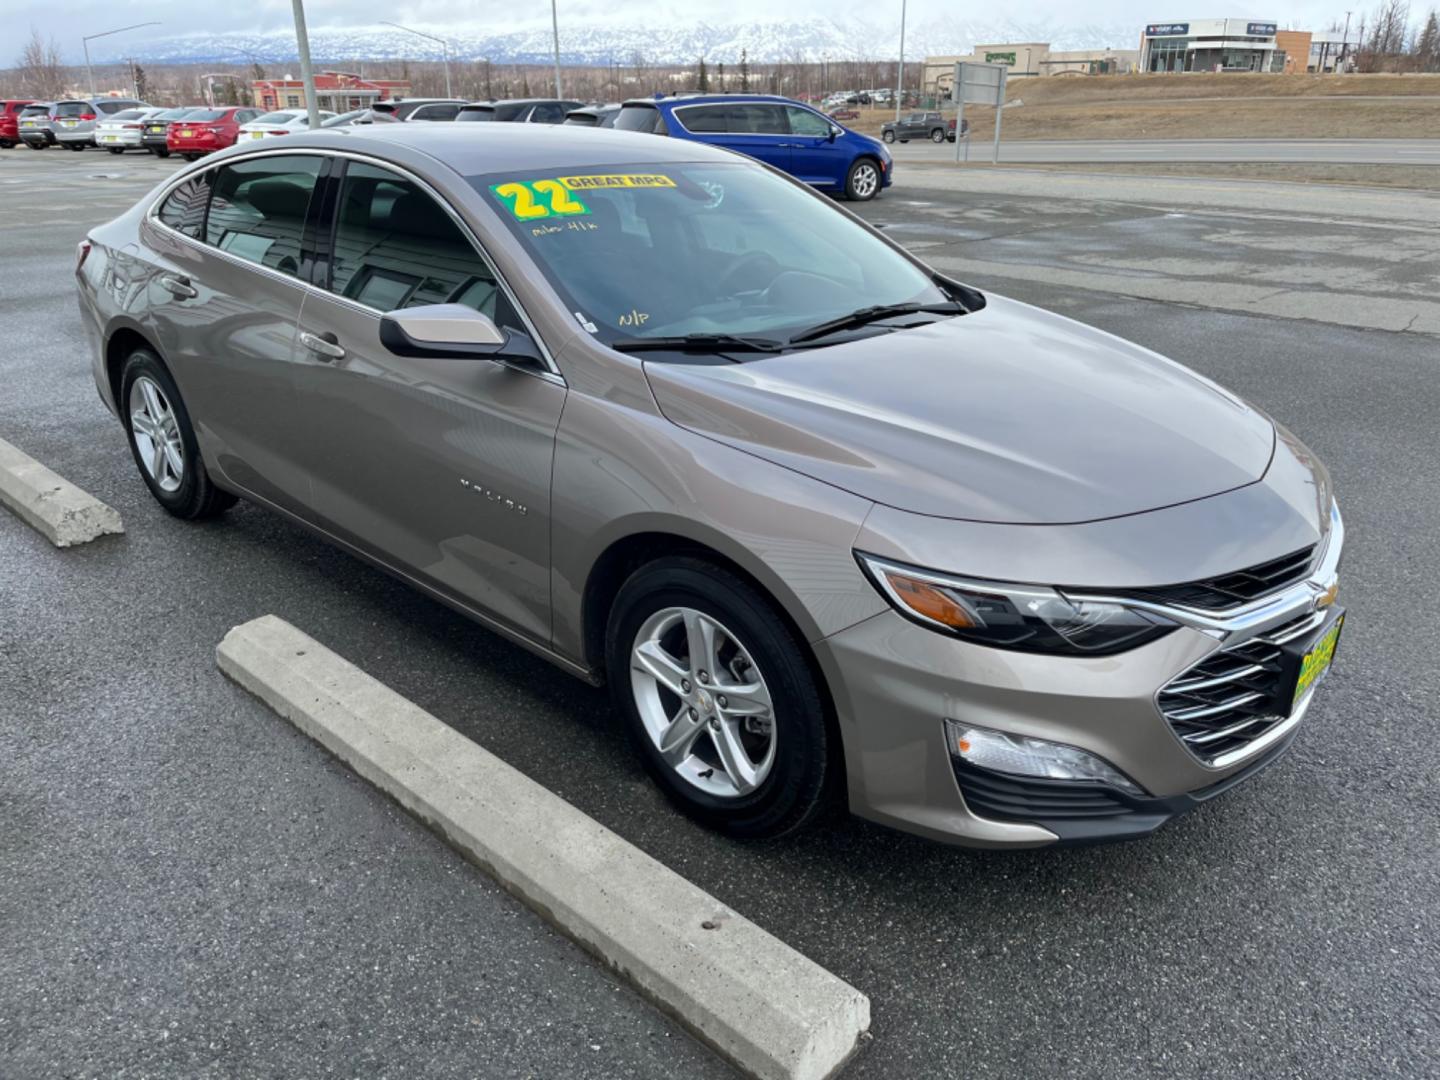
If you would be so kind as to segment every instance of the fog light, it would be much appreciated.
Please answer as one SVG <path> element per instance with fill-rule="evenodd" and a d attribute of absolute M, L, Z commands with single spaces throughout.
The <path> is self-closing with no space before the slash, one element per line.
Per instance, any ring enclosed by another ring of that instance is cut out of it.
<path fill-rule="evenodd" d="M 972 766 L 997 772 L 1060 781 L 1086 781 L 1103 783 L 1143 798 L 1146 794 L 1138 785 L 1100 757 L 1075 747 L 1030 737 L 1003 733 L 967 725 L 946 719 L 945 726 L 950 752 Z"/>

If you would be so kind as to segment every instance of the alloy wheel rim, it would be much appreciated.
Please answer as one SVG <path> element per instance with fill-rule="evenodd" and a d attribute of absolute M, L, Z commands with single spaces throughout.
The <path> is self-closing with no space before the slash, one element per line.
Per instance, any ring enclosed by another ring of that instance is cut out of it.
<path fill-rule="evenodd" d="M 755 791 L 772 772 L 777 742 L 772 699 L 763 675 L 745 644 L 715 617 L 689 607 L 667 607 L 651 615 L 639 629 L 632 646 L 631 671 L 633 696 L 646 733 L 664 762 L 690 786 L 717 798 L 736 799 Z"/>
<path fill-rule="evenodd" d="M 856 172 L 854 184 L 857 195 L 868 196 L 874 192 L 876 181 L 876 170 L 871 166 L 864 166 Z"/>
<path fill-rule="evenodd" d="M 129 401 L 132 438 L 140 461 L 147 474 L 162 491 L 171 492 L 179 490 L 184 478 L 184 450 L 174 410 L 162 388 L 147 376 L 139 376 L 131 387 Z"/>

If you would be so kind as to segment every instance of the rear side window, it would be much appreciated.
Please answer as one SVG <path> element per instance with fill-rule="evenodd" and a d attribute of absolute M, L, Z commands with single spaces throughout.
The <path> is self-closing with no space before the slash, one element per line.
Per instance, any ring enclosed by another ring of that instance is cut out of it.
<path fill-rule="evenodd" d="M 727 111 L 729 107 L 725 105 L 703 105 L 676 111 L 677 117 L 688 131 L 695 133 L 723 133 L 727 131 Z"/>
<path fill-rule="evenodd" d="M 335 234 L 330 291 L 382 312 L 425 304 L 460 303 L 480 311 L 502 325 L 518 325 L 492 271 L 445 209 L 429 194 L 410 181 L 388 170 L 352 162 L 347 167 L 341 191 Z"/>
<path fill-rule="evenodd" d="M 558 103 L 542 103 L 536 105 L 528 118 L 529 122 L 535 123 L 558 124 L 564 119 L 564 105 Z"/>
<path fill-rule="evenodd" d="M 728 107 L 728 131 L 732 133 L 769 135 L 790 133 L 784 110 L 780 105 L 749 103 L 735 103 Z"/>
<path fill-rule="evenodd" d="M 206 242 L 235 256 L 293 276 L 300 275 L 301 248 L 309 202 L 321 165 L 321 158 L 307 155 L 286 155 L 238 162 L 218 169 L 206 224 Z"/>
<path fill-rule="evenodd" d="M 210 182 L 214 171 L 207 171 L 185 180 L 169 194 L 161 205 L 158 215 L 162 223 L 185 235 L 198 240 L 203 238 L 205 213 L 210 193 Z"/>
<path fill-rule="evenodd" d="M 659 109 L 648 105 L 624 105 L 621 110 L 614 125 L 616 129 L 659 134 L 666 134 L 667 130 Z"/>
<path fill-rule="evenodd" d="M 460 110 L 460 106 L 453 104 L 429 105 L 416 110 L 409 119 L 427 121 L 451 121 L 455 120 Z"/>

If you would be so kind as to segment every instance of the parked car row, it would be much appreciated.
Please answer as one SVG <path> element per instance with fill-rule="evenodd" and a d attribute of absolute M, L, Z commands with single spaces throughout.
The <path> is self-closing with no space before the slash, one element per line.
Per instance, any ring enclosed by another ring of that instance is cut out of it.
<path fill-rule="evenodd" d="M 756 158 L 811 185 L 863 201 L 873 198 L 892 181 L 893 159 L 880 141 L 850 130 L 813 106 L 772 95 L 684 93 L 594 105 L 556 97 L 484 101 L 420 98 L 381 102 L 343 114 L 321 113 L 323 127 L 418 122 L 563 124 L 568 126 L 611 128 L 662 135 L 715 145 Z M 38 149 L 55 141 L 79 149 L 94 144 L 118 154 L 128 149 L 146 150 L 162 158 L 176 153 L 188 160 L 249 140 L 284 135 L 309 128 L 307 112 L 296 107 L 265 113 L 256 108 L 227 106 L 160 109 L 143 103 L 117 100 L 23 105 L 17 120 L 17 137 Z M 907 117 L 907 126 L 885 125 L 884 142 L 907 141 L 916 132 L 943 141 L 946 130 L 938 112 Z"/>

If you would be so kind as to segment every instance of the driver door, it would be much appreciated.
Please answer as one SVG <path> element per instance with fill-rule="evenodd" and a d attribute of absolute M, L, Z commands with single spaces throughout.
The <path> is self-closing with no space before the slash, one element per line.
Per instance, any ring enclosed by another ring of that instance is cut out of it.
<path fill-rule="evenodd" d="M 378 325 L 386 311 L 437 303 L 459 303 L 478 309 L 503 327 L 525 328 L 491 266 L 442 202 L 414 179 L 385 168 L 349 160 L 339 181 L 331 265 L 317 274 L 326 290 L 309 292 L 300 311 L 298 389 L 307 422 L 315 505 L 331 532 L 432 588 L 543 642 L 550 640 L 550 480 L 555 435 L 566 394 L 564 382 L 550 371 L 488 360 L 399 356 L 381 345 Z"/>
<path fill-rule="evenodd" d="M 809 184 L 823 186 L 837 186 L 843 183 L 853 151 L 838 144 L 832 136 L 833 125 L 829 119 L 800 106 L 785 106 L 791 134 L 791 159 L 790 172 L 799 179 Z"/>

